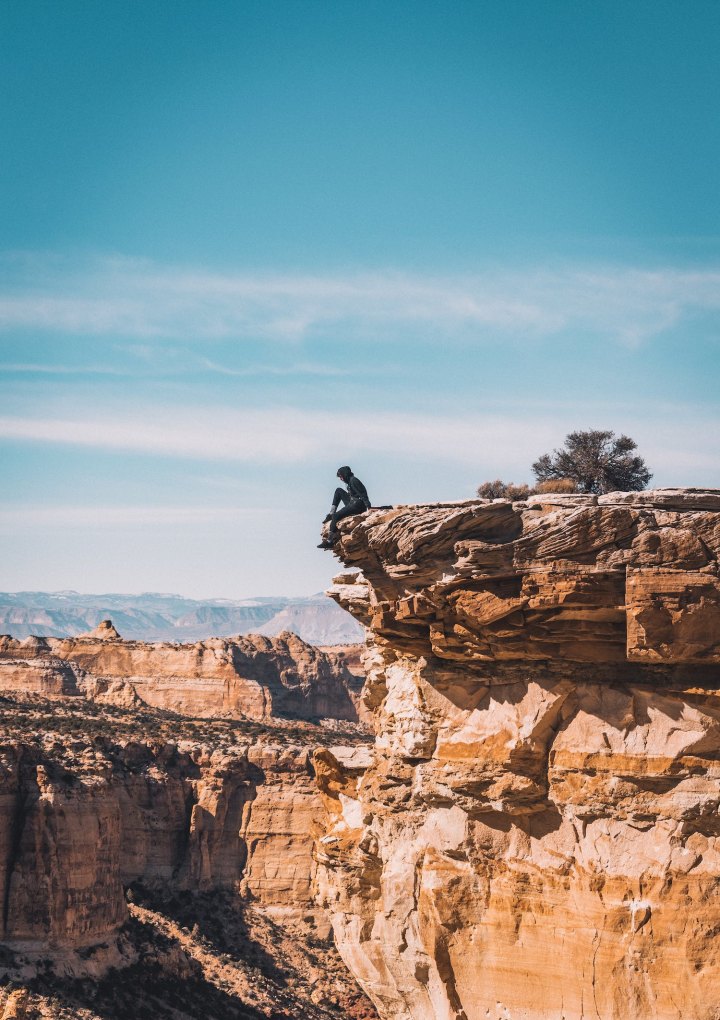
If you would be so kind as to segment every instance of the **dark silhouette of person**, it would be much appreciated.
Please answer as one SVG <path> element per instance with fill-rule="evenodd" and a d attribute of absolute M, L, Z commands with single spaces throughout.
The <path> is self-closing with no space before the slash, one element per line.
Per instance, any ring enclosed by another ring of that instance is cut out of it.
<path fill-rule="evenodd" d="M 345 489 L 338 487 L 335 491 L 333 498 L 331 511 L 324 519 L 323 524 L 330 522 L 330 526 L 328 538 L 319 544 L 317 548 L 330 549 L 338 539 L 337 522 L 347 517 L 363 513 L 370 509 L 371 505 L 366 488 L 362 482 L 355 476 L 349 466 L 343 466 L 337 469 L 337 475 L 345 485 Z M 337 509 L 342 502 L 343 508 Z"/>

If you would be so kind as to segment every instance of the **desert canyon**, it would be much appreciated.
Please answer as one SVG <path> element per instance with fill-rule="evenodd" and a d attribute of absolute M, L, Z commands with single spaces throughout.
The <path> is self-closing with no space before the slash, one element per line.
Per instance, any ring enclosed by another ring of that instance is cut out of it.
<path fill-rule="evenodd" d="M 2 952 L 4 1020 L 41 1017 L 107 1020 L 115 1016 L 427 1020 L 716 1020 L 720 1013 L 720 698 L 720 491 L 662 489 L 597 496 L 543 494 L 517 503 L 501 500 L 396 507 L 342 522 L 336 553 L 345 565 L 329 594 L 367 630 L 360 670 L 357 649 L 317 650 L 292 635 L 208 639 L 188 646 L 123 641 L 109 621 L 85 637 L 0 639 Z"/>

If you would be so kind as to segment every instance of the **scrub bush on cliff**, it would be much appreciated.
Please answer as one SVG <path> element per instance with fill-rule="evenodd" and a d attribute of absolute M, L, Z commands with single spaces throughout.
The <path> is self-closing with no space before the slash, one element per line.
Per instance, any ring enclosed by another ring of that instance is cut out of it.
<path fill-rule="evenodd" d="M 575 483 L 565 477 L 541 483 L 531 488 L 528 484 L 505 483 L 499 479 L 482 483 L 477 489 L 477 495 L 482 498 L 489 499 L 507 499 L 513 501 L 522 501 L 531 495 L 547 493 L 571 493 L 576 491 Z"/>
<path fill-rule="evenodd" d="M 564 447 L 543 455 L 531 466 L 539 484 L 562 478 L 572 480 L 578 492 L 600 494 L 615 491 L 638 491 L 644 489 L 652 476 L 643 459 L 634 452 L 637 448 L 636 442 L 626 435 L 615 436 L 613 431 L 590 430 L 573 432 L 566 437 Z"/>
<path fill-rule="evenodd" d="M 478 486 L 477 493 L 480 498 L 493 499 L 502 498 L 514 501 L 524 499 L 533 492 L 527 484 L 523 484 L 517 485 L 511 482 L 507 484 L 499 479 L 485 482 Z"/>

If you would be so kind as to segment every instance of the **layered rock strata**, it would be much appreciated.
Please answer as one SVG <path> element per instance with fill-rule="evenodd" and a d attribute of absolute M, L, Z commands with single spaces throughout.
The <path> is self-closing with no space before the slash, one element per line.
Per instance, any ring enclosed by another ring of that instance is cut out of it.
<path fill-rule="evenodd" d="M 252 635 L 230 639 L 214 637 L 192 645 L 123 641 L 108 620 L 90 634 L 68 639 L 36 637 L 19 641 L 0 635 L 0 689 L 38 692 L 50 697 L 80 694 L 97 701 L 125 706 L 146 705 L 196 717 L 236 717 L 257 720 L 277 718 L 357 720 L 356 702 L 363 682 L 348 666 L 346 655 L 310 646 L 289 631 L 275 638 Z"/>
<path fill-rule="evenodd" d="M 536 496 L 520 504 L 501 501 L 404 507 L 343 522 L 337 551 L 347 568 L 329 594 L 373 632 L 365 699 L 377 727 L 372 765 L 363 773 L 345 767 L 328 752 L 316 754 L 316 770 L 326 806 L 326 831 L 318 842 L 321 889 L 343 957 L 386 1020 L 717 1020 L 720 997 L 720 748 L 720 490 L 657 490 L 604 496 Z"/>
<path fill-rule="evenodd" d="M 6 695 L 0 698 L 3 723 L 0 744 L 0 944 L 32 967 L 44 960 L 61 972 L 94 976 L 131 961 L 122 930 L 128 919 L 125 891 L 130 887 L 164 890 L 166 894 L 227 892 L 240 906 L 254 904 L 284 924 L 303 918 L 318 935 L 329 927 L 314 901 L 316 863 L 312 849 L 322 805 L 310 762 L 311 748 L 332 731 L 306 724 L 265 727 L 232 723 L 178 723 L 161 714 L 99 707 L 77 697 L 51 701 L 35 696 Z M 357 727 L 342 734 L 351 743 L 333 747 L 337 760 L 356 757 L 366 739 Z"/>

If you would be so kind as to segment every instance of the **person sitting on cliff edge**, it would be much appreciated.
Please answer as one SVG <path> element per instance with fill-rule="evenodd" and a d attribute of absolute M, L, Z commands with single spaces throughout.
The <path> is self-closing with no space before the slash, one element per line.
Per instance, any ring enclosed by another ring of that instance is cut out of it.
<path fill-rule="evenodd" d="M 331 512 L 324 519 L 323 524 L 330 522 L 329 536 L 319 544 L 317 548 L 326 549 L 332 549 L 339 536 L 337 529 L 337 522 L 347 517 L 363 513 L 370 509 L 371 505 L 366 488 L 362 482 L 355 476 L 349 466 L 343 466 L 337 469 L 337 475 L 346 486 L 346 490 L 339 487 L 334 492 Z M 339 503 L 344 504 L 342 509 L 338 510 Z"/>

